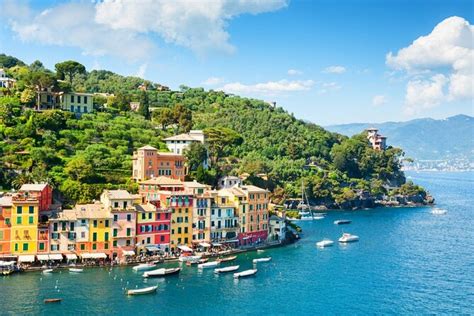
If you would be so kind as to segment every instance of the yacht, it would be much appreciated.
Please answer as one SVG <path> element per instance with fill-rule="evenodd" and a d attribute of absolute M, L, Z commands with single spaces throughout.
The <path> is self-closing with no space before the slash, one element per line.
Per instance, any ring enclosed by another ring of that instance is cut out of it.
<path fill-rule="evenodd" d="M 328 247 L 333 246 L 334 243 L 335 242 L 329 239 L 324 239 L 316 243 L 316 246 L 320 248 Z"/>
<path fill-rule="evenodd" d="M 359 240 L 359 237 L 355 235 L 352 235 L 348 233 L 343 233 L 343 234 L 339 240 L 340 243 L 344 243 L 355 242 Z"/>

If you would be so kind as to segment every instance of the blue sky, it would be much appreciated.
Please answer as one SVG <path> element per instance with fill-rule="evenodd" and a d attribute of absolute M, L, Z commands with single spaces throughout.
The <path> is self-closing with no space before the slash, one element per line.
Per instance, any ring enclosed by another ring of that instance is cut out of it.
<path fill-rule="evenodd" d="M 212 0 L 201 2 L 182 0 L 172 1 L 130 1 L 34 1 L 28 2 L 1 0 L 1 19 L 6 21 L 0 30 L 0 52 L 15 56 L 29 63 L 39 58 L 51 70 L 58 61 L 73 59 L 82 63 L 89 69 L 107 69 L 125 75 L 141 75 L 150 80 L 176 88 L 183 84 L 194 87 L 201 86 L 275 102 L 297 116 L 322 125 L 353 122 L 376 122 L 427 117 L 441 118 L 461 113 L 473 115 L 473 1 L 360 1 Z"/>

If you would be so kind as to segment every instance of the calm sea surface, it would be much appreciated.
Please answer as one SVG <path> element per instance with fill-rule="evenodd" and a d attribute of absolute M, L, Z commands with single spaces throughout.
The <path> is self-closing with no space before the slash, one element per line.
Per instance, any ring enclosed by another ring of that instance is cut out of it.
<path fill-rule="evenodd" d="M 305 232 L 301 241 L 285 248 L 267 250 L 264 254 L 250 253 L 240 255 L 238 261 L 242 269 L 252 268 L 252 258 L 269 254 L 273 259 L 271 263 L 259 264 L 257 277 L 234 281 L 231 275 L 214 276 L 212 269 L 200 272 L 195 268 L 185 267 L 179 276 L 145 281 L 130 268 L 88 269 L 83 273 L 74 275 L 64 272 L 46 276 L 36 272 L 0 278 L 0 314 L 35 314 L 62 315 L 66 314 L 191 315 L 254 315 L 371 314 L 474 314 L 474 172 L 459 173 L 409 173 L 413 180 L 429 189 L 435 196 L 439 207 L 448 209 L 447 215 L 437 216 L 430 214 L 430 208 L 404 208 L 330 213 L 325 220 L 300 223 Z M 319 251 L 314 243 L 326 237 L 336 240 L 343 230 L 360 236 L 360 242 L 344 246 L 338 245 Z M 160 286 L 156 294 L 137 297 L 126 297 L 122 289 L 156 285 Z M 62 297 L 63 303 L 44 305 L 43 298 Z M 352 219 L 352 224 L 339 227 L 333 224 L 334 219 Z"/>

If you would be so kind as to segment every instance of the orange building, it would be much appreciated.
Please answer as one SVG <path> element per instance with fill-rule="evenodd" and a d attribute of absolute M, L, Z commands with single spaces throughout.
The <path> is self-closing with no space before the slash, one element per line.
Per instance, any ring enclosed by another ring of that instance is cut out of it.
<path fill-rule="evenodd" d="M 185 157 L 181 155 L 167 152 L 160 152 L 155 148 L 150 145 L 139 148 L 133 155 L 133 169 L 132 176 L 134 180 L 141 181 L 161 176 L 165 176 L 173 179 L 184 180 L 186 174 L 185 161 Z"/>
<path fill-rule="evenodd" d="M 4 196 L 0 198 L 0 255 L 7 255 L 11 253 L 10 249 L 11 231 L 11 218 L 12 200 L 12 196 Z"/>

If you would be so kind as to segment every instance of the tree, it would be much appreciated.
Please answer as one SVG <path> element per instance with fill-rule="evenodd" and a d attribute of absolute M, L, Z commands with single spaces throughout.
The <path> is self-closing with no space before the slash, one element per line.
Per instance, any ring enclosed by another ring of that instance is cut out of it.
<path fill-rule="evenodd" d="M 22 61 L 14 57 L 6 55 L 7 54 L 0 54 L 0 66 L 7 68 L 10 68 L 18 65 L 19 66 L 25 66 L 25 63 Z"/>
<path fill-rule="evenodd" d="M 148 120 L 150 119 L 149 100 L 148 95 L 146 91 L 141 91 L 140 98 L 140 105 L 138 111 L 138 113 L 142 115 Z"/>
<path fill-rule="evenodd" d="M 40 104 L 40 92 L 44 91 L 47 88 L 55 87 L 56 81 L 53 75 L 49 73 L 45 72 L 37 71 L 39 72 L 34 72 L 30 73 L 28 78 L 27 79 L 27 80 L 32 88 L 33 86 L 36 91 L 37 95 L 37 100 L 36 105 L 39 110 Z"/>
<path fill-rule="evenodd" d="M 85 74 L 86 70 L 85 66 L 75 61 L 70 60 L 55 64 L 55 68 L 56 72 L 59 79 L 64 80 L 67 78 L 70 84 L 72 85 L 73 77 L 77 74 Z"/>
<path fill-rule="evenodd" d="M 78 157 L 69 161 L 66 165 L 64 169 L 65 174 L 66 174 L 72 179 L 81 182 L 86 182 L 90 179 L 94 177 L 94 171 L 90 163 L 83 157 Z"/>
<path fill-rule="evenodd" d="M 182 133 L 185 133 L 190 131 L 192 127 L 192 111 L 179 102 L 178 104 L 177 104 L 173 107 L 172 111 L 174 119 L 174 123 L 176 123 L 178 127 L 178 131 Z"/>
<path fill-rule="evenodd" d="M 228 148 L 232 146 L 236 146 L 242 144 L 243 140 L 241 136 L 236 132 L 228 128 L 218 127 L 214 127 L 203 130 L 206 136 L 206 140 L 209 145 L 209 150 L 212 163 L 214 164 L 226 153 Z"/>
<path fill-rule="evenodd" d="M 199 166 L 203 166 L 203 161 L 204 163 L 207 159 L 207 150 L 205 146 L 200 142 L 194 142 L 186 149 L 184 154 L 187 159 L 188 165 L 190 171 L 196 171 Z"/>
<path fill-rule="evenodd" d="M 162 129 L 162 130 L 166 130 L 168 126 L 173 124 L 174 123 L 174 119 L 173 112 L 171 109 L 167 108 L 163 108 L 158 111 L 154 111 L 153 114 L 154 119 L 161 125 Z"/>
<path fill-rule="evenodd" d="M 20 102 L 27 105 L 33 105 L 34 103 L 36 94 L 35 93 L 32 89 L 26 88 L 28 89 L 23 90 L 20 97 Z"/>
<path fill-rule="evenodd" d="M 36 72 L 39 71 L 45 71 L 45 68 L 41 61 L 37 60 L 35 60 L 29 67 L 30 71 Z"/>

